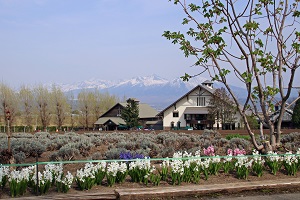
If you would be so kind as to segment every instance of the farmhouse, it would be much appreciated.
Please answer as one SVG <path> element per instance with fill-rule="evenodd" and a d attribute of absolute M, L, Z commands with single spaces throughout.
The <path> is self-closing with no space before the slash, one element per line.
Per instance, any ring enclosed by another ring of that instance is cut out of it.
<path fill-rule="evenodd" d="M 127 103 L 118 103 L 115 105 L 106 112 L 100 116 L 98 120 L 94 123 L 95 126 L 101 130 L 123 130 L 127 128 L 125 122 L 121 117 L 122 110 L 126 107 Z M 144 128 L 153 129 L 161 129 L 162 125 L 161 121 L 159 121 L 157 116 L 156 116 L 158 112 L 153 108 L 147 104 L 143 103 L 141 103 L 137 100 L 136 99 L 134 100 L 138 103 L 139 111 L 139 121 L 140 125 Z"/>
<path fill-rule="evenodd" d="M 241 118 L 238 112 L 235 117 L 236 120 L 230 124 L 221 124 L 221 122 L 216 120 L 209 116 L 209 109 L 211 105 L 209 105 L 210 100 L 216 89 L 213 87 L 213 83 L 209 81 L 205 81 L 200 85 L 197 86 L 181 97 L 158 114 L 163 120 L 163 130 L 186 129 L 194 129 L 198 130 L 220 128 L 218 127 L 223 127 L 223 129 L 233 129 L 237 128 L 241 126 L 240 120 Z"/>

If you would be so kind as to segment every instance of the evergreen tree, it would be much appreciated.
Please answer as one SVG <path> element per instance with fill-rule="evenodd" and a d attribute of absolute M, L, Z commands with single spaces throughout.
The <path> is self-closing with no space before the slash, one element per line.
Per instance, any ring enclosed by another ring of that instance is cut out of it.
<path fill-rule="evenodd" d="M 125 121 L 127 126 L 130 128 L 131 128 L 135 127 L 139 125 L 138 120 L 139 122 L 139 109 L 137 101 L 131 98 L 130 97 L 127 101 L 127 103 L 126 107 L 122 110 L 121 114 L 121 118 Z"/>
<path fill-rule="evenodd" d="M 293 124 L 296 128 L 300 128 L 300 97 L 296 102 L 296 103 L 293 110 L 292 120 Z M 300 91 L 299 94 L 300 96 Z"/>

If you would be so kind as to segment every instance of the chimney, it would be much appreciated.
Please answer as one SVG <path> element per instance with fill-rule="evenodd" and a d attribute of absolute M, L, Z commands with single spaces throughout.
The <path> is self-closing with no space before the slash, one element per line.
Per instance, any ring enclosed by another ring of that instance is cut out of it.
<path fill-rule="evenodd" d="M 213 83 L 211 81 L 207 80 L 203 82 L 202 85 L 212 89 L 213 87 Z"/>

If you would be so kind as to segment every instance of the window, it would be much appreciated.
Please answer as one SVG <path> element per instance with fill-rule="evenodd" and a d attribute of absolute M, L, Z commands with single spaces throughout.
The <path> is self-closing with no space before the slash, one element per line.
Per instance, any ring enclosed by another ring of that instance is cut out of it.
<path fill-rule="evenodd" d="M 117 117 L 121 117 L 121 108 L 119 107 L 117 111 Z"/>
<path fill-rule="evenodd" d="M 192 118 L 191 119 L 191 114 L 185 114 L 185 119 L 187 120 L 191 120 Z"/>
<path fill-rule="evenodd" d="M 179 117 L 179 112 L 178 111 L 174 111 L 173 113 L 173 117 Z"/>
<path fill-rule="evenodd" d="M 206 103 L 205 98 L 205 97 L 197 97 L 197 106 L 205 106 L 205 101 Z"/>

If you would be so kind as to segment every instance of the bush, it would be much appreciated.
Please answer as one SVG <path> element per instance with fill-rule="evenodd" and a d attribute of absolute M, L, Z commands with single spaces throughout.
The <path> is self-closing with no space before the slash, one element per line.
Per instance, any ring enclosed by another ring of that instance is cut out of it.
<path fill-rule="evenodd" d="M 46 150 L 45 146 L 38 141 L 32 140 L 33 139 L 21 138 L 13 138 L 11 141 L 11 147 L 13 154 L 15 154 L 19 152 L 24 152 L 27 158 L 28 157 L 32 156 L 35 157 L 37 153 L 38 157 L 39 156 L 46 151 Z"/>
<path fill-rule="evenodd" d="M 24 152 L 19 152 L 13 155 L 16 163 L 18 163 L 16 164 L 24 163 L 24 162 L 26 158 L 26 156 Z"/>
<path fill-rule="evenodd" d="M 122 152 L 126 152 L 126 149 L 124 148 L 113 148 L 109 149 L 107 152 L 106 150 L 105 157 L 105 158 L 110 160 L 115 159 L 119 159 L 120 155 Z"/>
<path fill-rule="evenodd" d="M 228 144 L 227 148 L 234 149 L 238 148 L 239 149 L 244 149 L 249 152 L 250 152 L 252 148 L 252 144 L 247 140 L 240 138 L 234 138 L 229 141 L 229 146 Z"/>
<path fill-rule="evenodd" d="M 234 138 L 239 138 L 247 140 L 250 140 L 251 139 L 249 135 L 245 135 L 235 134 L 229 134 L 231 135 L 227 135 L 225 138 L 228 140 L 230 140 Z"/>
<path fill-rule="evenodd" d="M 102 160 L 103 158 L 102 154 L 100 152 L 96 152 L 92 155 L 91 159 L 94 160 Z"/>
<path fill-rule="evenodd" d="M 80 152 L 77 148 L 73 147 L 71 146 L 73 145 L 67 145 L 63 146 L 63 147 L 59 149 L 58 154 L 58 158 L 64 160 L 74 160 L 74 157 L 79 155 L 80 153 Z"/>

